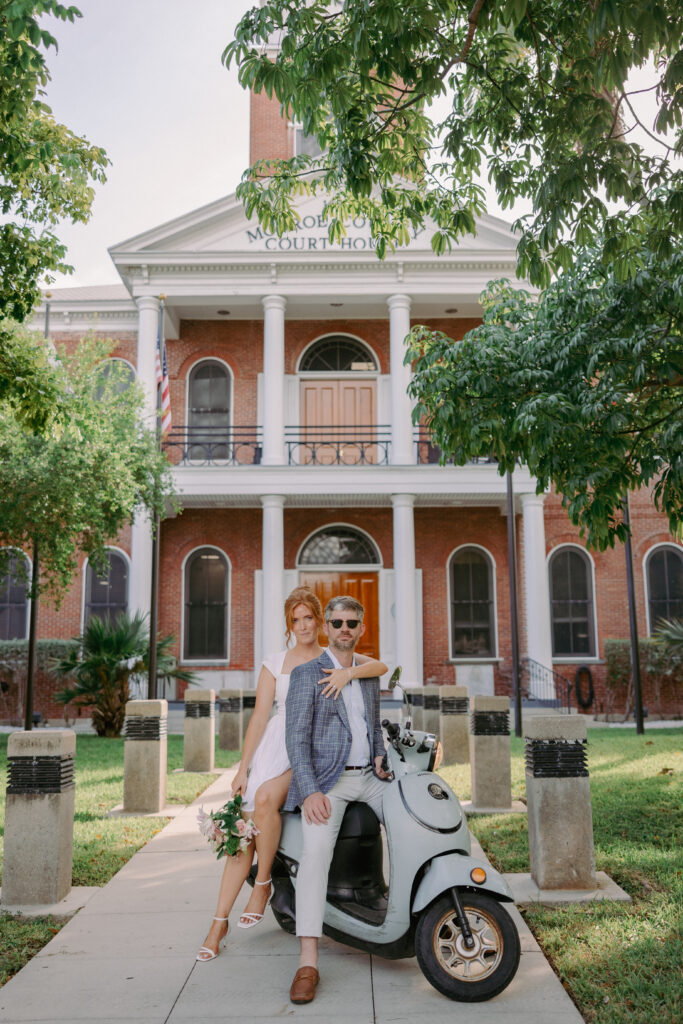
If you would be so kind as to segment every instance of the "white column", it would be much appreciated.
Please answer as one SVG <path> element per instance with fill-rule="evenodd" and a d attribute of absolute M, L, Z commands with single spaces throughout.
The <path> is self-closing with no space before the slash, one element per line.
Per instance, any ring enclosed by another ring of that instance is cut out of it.
<path fill-rule="evenodd" d="M 138 312 L 137 377 L 145 393 L 145 407 L 144 414 L 146 423 L 153 429 L 156 424 L 157 396 L 155 361 L 158 327 L 159 307 L 160 303 L 158 296 L 140 296 L 136 301 Z"/>
<path fill-rule="evenodd" d="M 396 494 L 392 496 L 393 514 L 395 645 L 397 664 L 402 666 L 403 672 L 401 682 L 403 686 L 421 685 L 421 654 L 418 650 L 418 635 L 415 562 L 414 503 L 414 494 Z"/>
<path fill-rule="evenodd" d="M 262 656 L 282 650 L 285 642 L 284 597 L 284 497 L 280 495 L 263 495 L 261 499 L 263 510 L 262 533 Z"/>
<path fill-rule="evenodd" d="M 131 565 L 129 581 L 128 602 L 128 609 L 131 616 L 138 612 L 143 615 L 149 615 L 151 598 L 152 554 L 152 526 L 147 512 L 142 509 L 138 509 L 131 527 Z"/>
<path fill-rule="evenodd" d="M 157 403 L 157 392 L 155 362 L 160 302 L 158 296 L 140 296 L 136 301 L 138 312 L 137 375 L 145 395 L 144 416 L 145 422 L 149 429 L 154 429 L 156 425 Z M 136 513 L 131 530 L 131 564 L 128 603 L 131 616 L 137 612 L 148 615 L 150 610 L 152 559 L 152 531 L 149 516 L 140 508 Z"/>
<path fill-rule="evenodd" d="M 413 427 L 411 417 L 412 403 L 407 391 L 411 378 L 411 368 L 403 362 L 406 350 L 405 339 L 410 330 L 410 297 L 403 294 L 390 296 L 387 300 L 390 316 L 390 363 L 391 385 L 391 464 L 410 465 L 415 464 L 415 457 L 413 441 Z"/>
<path fill-rule="evenodd" d="M 549 584 L 546 557 L 544 514 L 544 495 L 521 494 L 523 520 L 524 566 L 524 576 L 526 601 L 527 655 L 548 669 L 552 668 L 552 644 L 551 637 Z"/>
<path fill-rule="evenodd" d="M 263 452 L 262 465 L 285 465 L 284 440 L 284 335 L 286 299 L 276 294 L 263 297 L 264 317 L 263 405 Z"/>

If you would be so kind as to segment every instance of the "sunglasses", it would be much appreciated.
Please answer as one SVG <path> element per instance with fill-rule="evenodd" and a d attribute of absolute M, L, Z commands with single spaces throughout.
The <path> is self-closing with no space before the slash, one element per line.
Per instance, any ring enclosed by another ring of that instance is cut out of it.
<path fill-rule="evenodd" d="M 328 624 L 332 626 L 336 630 L 340 630 L 343 626 L 347 626 L 351 630 L 355 630 L 360 623 L 360 620 L 356 619 L 350 619 L 346 620 L 340 619 L 328 619 Z"/>

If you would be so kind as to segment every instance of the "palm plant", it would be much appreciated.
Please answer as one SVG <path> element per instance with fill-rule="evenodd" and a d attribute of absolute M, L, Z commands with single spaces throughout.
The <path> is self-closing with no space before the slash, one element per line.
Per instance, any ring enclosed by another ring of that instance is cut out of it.
<path fill-rule="evenodd" d="M 72 685 L 56 693 L 55 698 L 59 703 L 91 708 L 93 726 L 99 736 L 113 737 L 120 735 L 125 719 L 125 706 L 130 697 L 130 677 L 146 672 L 149 659 L 149 636 L 145 616 L 136 613 L 132 618 L 122 613 L 114 621 L 97 617 L 91 618 L 81 635 L 75 639 L 75 645 L 67 656 L 57 662 L 52 670 L 58 678 L 71 681 Z M 176 659 L 168 652 L 175 638 L 168 635 L 159 639 L 157 645 L 157 673 L 160 678 L 173 678 L 192 683 L 194 675 L 179 668 Z"/>
<path fill-rule="evenodd" d="M 683 620 L 679 619 L 672 619 L 670 620 L 661 620 L 655 632 L 654 637 L 655 641 L 665 647 L 669 654 L 680 658 L 683 657 Z"/>

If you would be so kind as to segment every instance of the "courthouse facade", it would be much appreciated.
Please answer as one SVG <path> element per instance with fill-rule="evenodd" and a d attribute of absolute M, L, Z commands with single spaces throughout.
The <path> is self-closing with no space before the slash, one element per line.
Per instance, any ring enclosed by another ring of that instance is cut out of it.
<path fill-rule="evenodd" d="M 182 513 L 163 520 L 160 538 L 160 631 L 175 634 L 177 656 L 206 686 L 254 686 L 263 654 L 283 647 L 283 598 L 294 585 L 307 582 L 324 598 L 344 591 L 365 602 L 368 627 L 362 650 L 403 666 L 404 682 L 415 684 L 458 682 L 474 693 L 506 692 L 511 676 L 510 602 L 505 480 L 492 462 L 442 466 L 427 434 L 412 423 L 404 340 L 412 324 L 423 323 L 459 339 L 480 320 L 479 295 L 490 279 L 515 278 L 515 239 L 505 221 L 481 217 L 476 232 L 443 257 L 431 252 L 429 227 L 417 232 L 408 246 L 379 261 L 362 217 L 349 224 L 342 242 L 330 244 L 317 198 L 301 202 L 299 229 L 279 239 L 249 221 L 233 195 L 111 248 L 121 285 L 54 290 L 49 313 L 55 342 L 73 344 L 90 329 L 117 342 L 113 357 L 125 361 L 144 387 L 150 423 L 155 411 L 155 355 L 160 296 L 165 296 L 164 323 L 174 427 L 166 441 Z M 580 665 L 591 668 L 600 700 L 606 638 L 628 636 L 624 550 L 588 553 L 554 495 L 536 495 L 536 483 L 524 467 L 513 474 L 521 652 L 553 686 L 552 669 L 571 680 Z M 142 518 L 111 542 L 108 574 L 100 579 L 85 562 L 60 611 L 41 604 L 40 636 L 70 637 L 92 616 L 149 609 L 152 548 L 148 523 Z M 683 613 L 683 552 L 645 492 L 632 497 L 636 593 L 641 636 L 649 633 L 658 618 Z M 251 158 L 289 156 L 301 142 L 301 132 L 281 118 L 276 103 L 252 96 Z M 22 589 L 5 580 L 0 591 L 0 626 L 3 639 L 26 634 L 26 603 Z M 36 706 L 50 717 L 56 713 L 43 693 Z"/>

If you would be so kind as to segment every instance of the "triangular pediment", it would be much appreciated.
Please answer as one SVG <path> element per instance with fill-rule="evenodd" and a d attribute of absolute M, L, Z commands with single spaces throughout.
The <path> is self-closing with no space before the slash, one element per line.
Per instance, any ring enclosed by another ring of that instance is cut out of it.
<path fill-rule="evenodd" d="M 323 253 L 371 252 L 374 247 L 365 218 L 357 218 L 346 224 L 346 238 L 334 243 L 329 242 L 327 226 L 322 216 L 323 200 L 322 196 L 308 197 L 298 204 L 300 219 L 298 230 L 279 237 L 265 232 L 256 219 L 247 220 L 241 204 L 233 194 L 114 246 L 110 250 L 113 259 L 125 255 L 213 255 L 224 254 L 241 255 L 271 253 L 275 255 L 314 257 Z M 516 247 L 516 239 L 510 224 L 500 219 L 487 215 L 477 219 L 477 234 L 461 239 L 456 249 L 459 254 L 510 254 Z M 397 250 L 398 255 L 430 254 L 434 225 L 428 222 L 422 230 L 416 231 L 409 244 Z"/>

